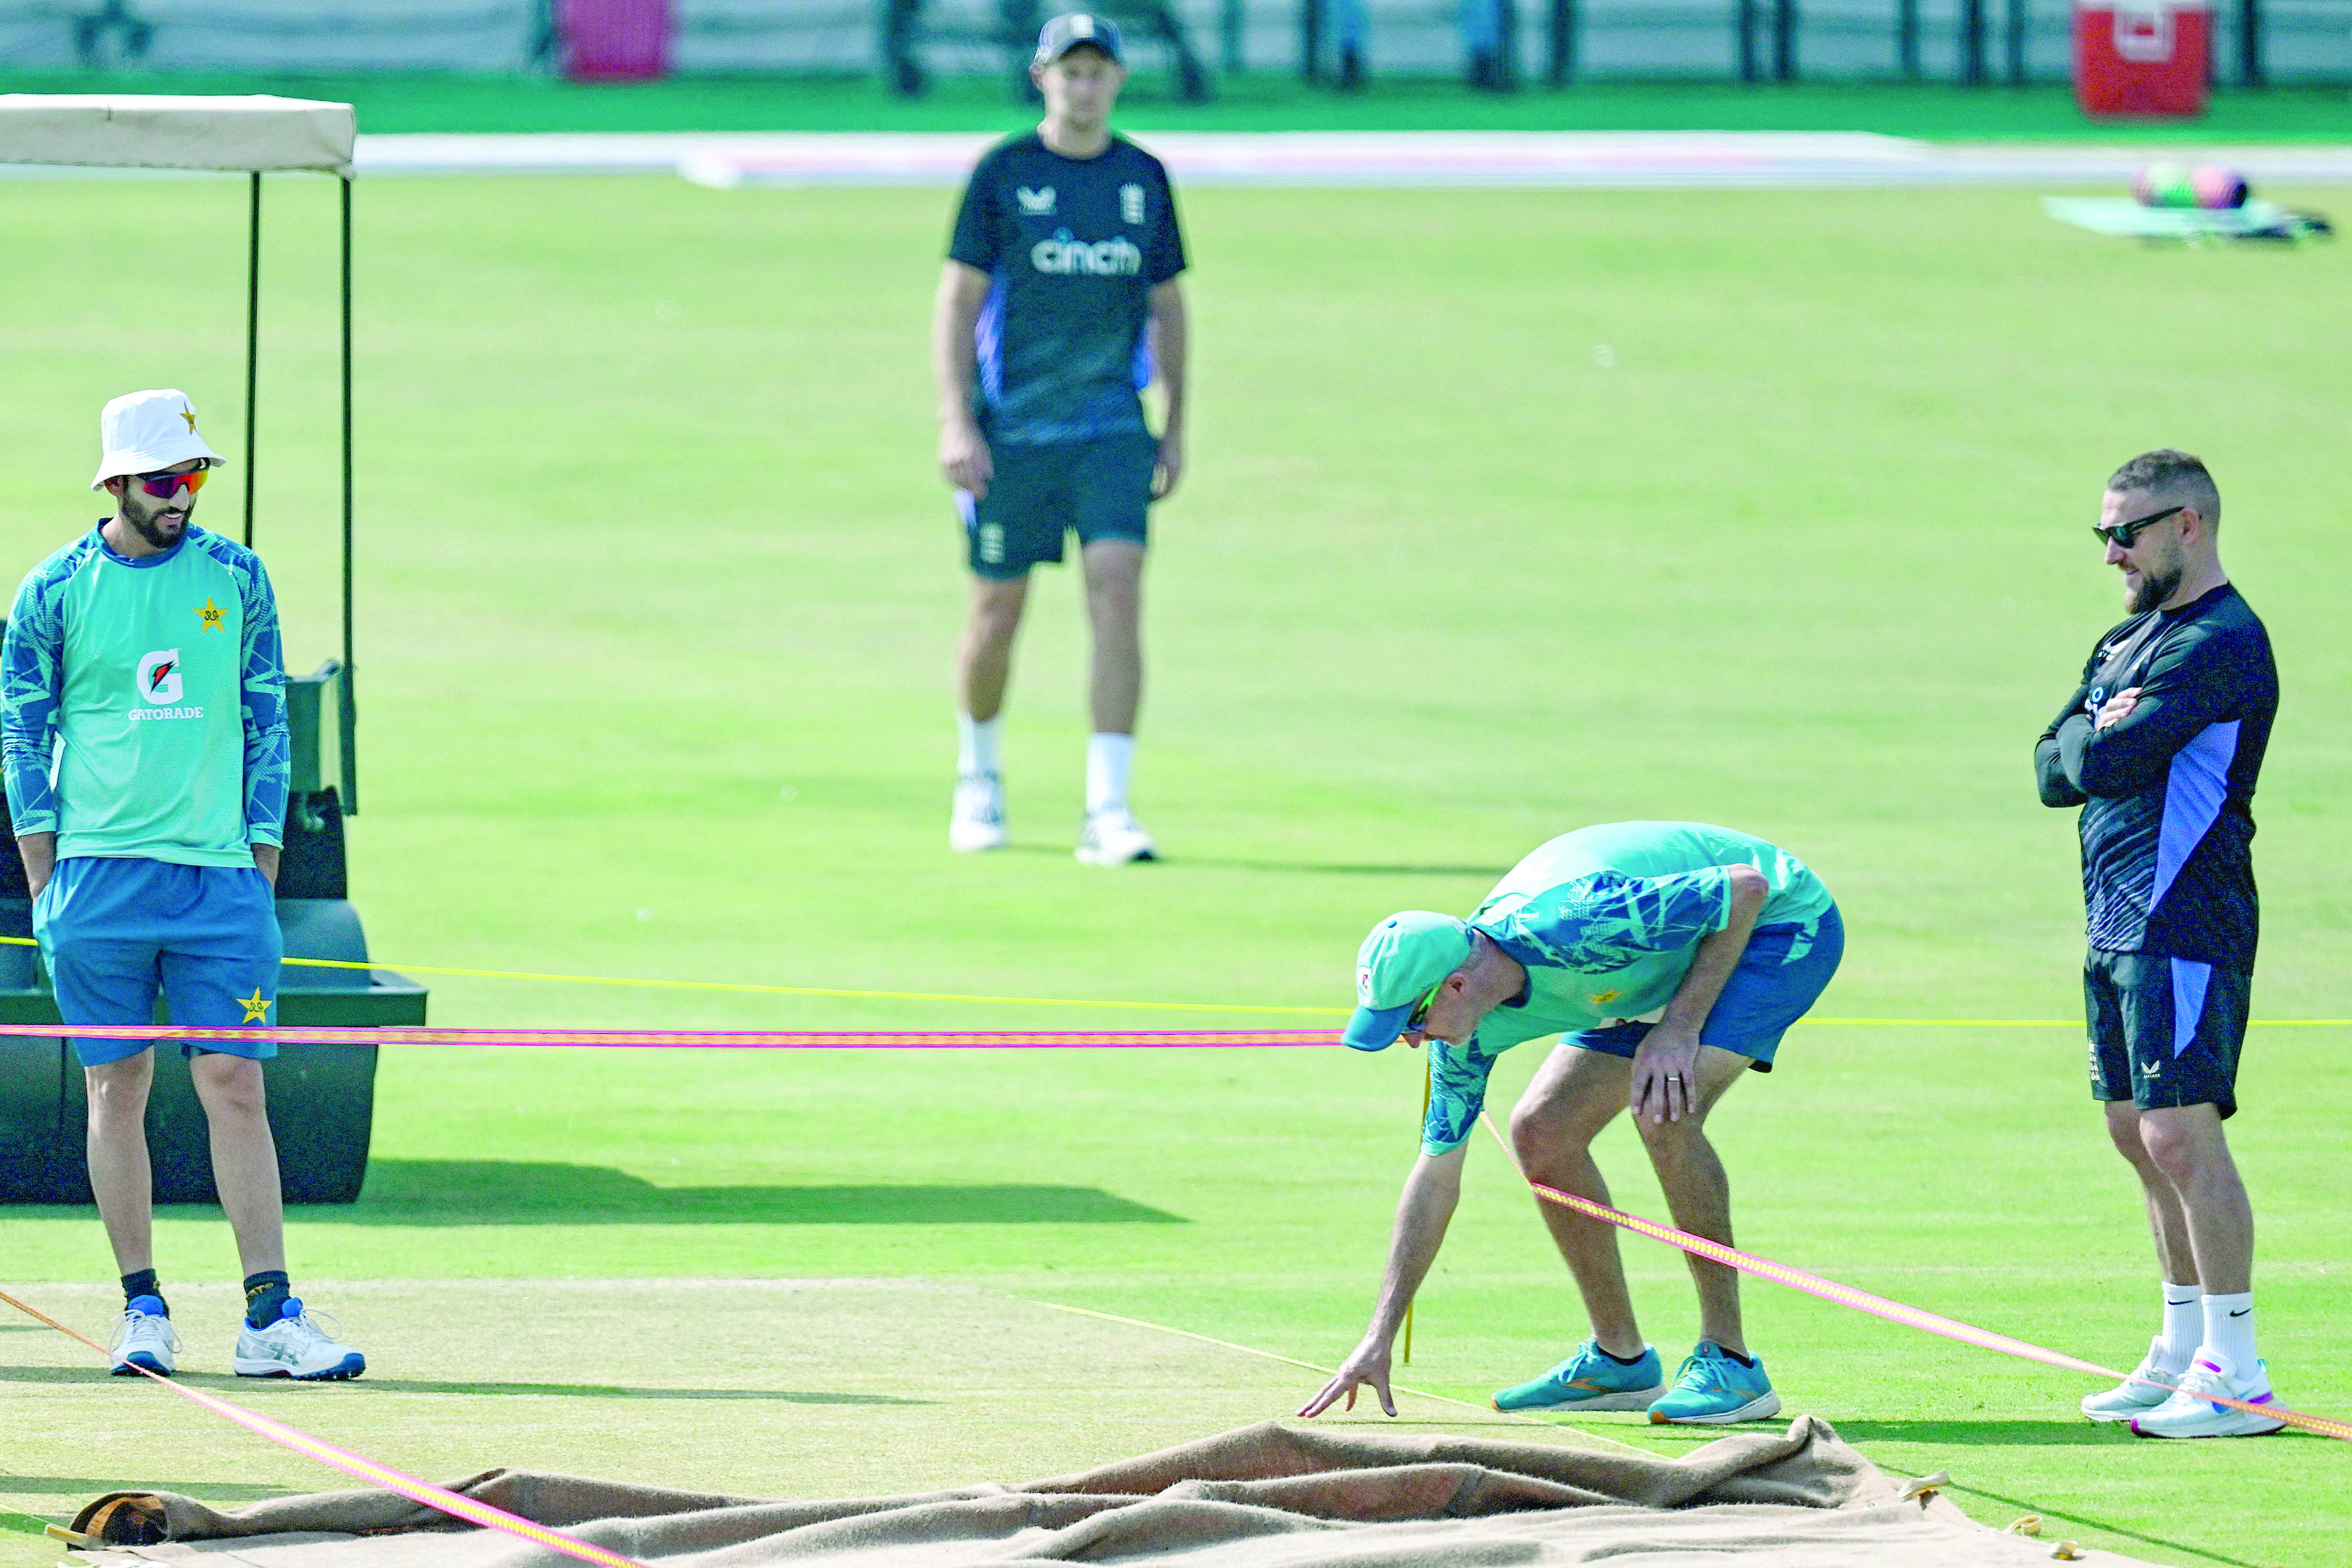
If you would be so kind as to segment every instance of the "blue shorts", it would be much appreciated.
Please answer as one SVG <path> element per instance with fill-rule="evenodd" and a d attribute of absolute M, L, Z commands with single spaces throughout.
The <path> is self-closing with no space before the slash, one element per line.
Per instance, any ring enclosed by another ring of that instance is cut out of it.
<path fill-rule="evenodd" d="M 195 867 L 134 858 L 75 857 L 61 861 L 34 905 L 34 930 L 65 1025 L 152 1025 L 159 989 L 174 1024 L 208 1027 L 273 1025 L 282 942 L 270 884 L 256 867 Z M 150 1048 L 152 1041 L 107 1038 L 72 1041 L 85 1068 L 126 1059 Z M 269 1041 L 216 1041 L 201 1050 L 262 1060 L 278 1055 Z M 195 1056 L 201 1047 L 184 1044 L 184 1055 Z"/>
<path fill-rule="evenodd" d="M 1769 1071 L 1776 1049 L 1785 1031 L 1806 1014 L 1825 989 L 1841 962 L 1844 942 L 1842 920 L 1833 907 L 1812 925 L 1787 924 L 1758 927 L 1701 1029 L 1699 1041 L 1749 1058 L 1756 1071 Z M 1646 1022 L 1628 1022 L 1566 1036 L 1563 1043 L 1630 1059 L 1654 1025 Z"/>

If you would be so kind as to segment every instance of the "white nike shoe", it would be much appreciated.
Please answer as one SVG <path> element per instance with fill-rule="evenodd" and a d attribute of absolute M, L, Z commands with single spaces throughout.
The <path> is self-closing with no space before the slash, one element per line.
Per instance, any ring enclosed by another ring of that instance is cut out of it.
<path fill-rule="evenodd" d="M 995 773 L 960 773 L 953 795 L 949 837 L 950 849 L 957 853 L 971 853 L 1004 847 L 1008 842 L 1003 786 Z"/>
<path fill-rule="evenodd" d="M 1126 808 L 1113 808 L 1089 815 L 1084 823 L 1075 854 L 1080 864 L 1106 867 L 1158 859 L 1155 843 Z"/>
<path fill-rule="evenodd" d="M 179 1339 L 167 1316 L 161 1310 L 163 1304 L 159 1297 L 145 1294 L 131 1301 L 116 1324 L 108 1349 L 114 1361 L 111 1370 L 115 1375 L 134 1376 L 142 1370 L 168 1377 L 174 1374 Z"/>
<path fill-rule="evenodd" d="M 2084 1396 L 2080 1405 L 2082 1415 L 2095 1422 L 2127 1421 L 2159 1407 L 2171 1397 L 2172 1386 L 2181 1384 L 2186 1373 L 2163 1367 L 2158 1357 L 2163 1340 L 2160 1336 L 2151 1340 L 2149 1350 L 2125 1382 L 2112 1389 Z M 2151 1374 L 2163 1378 L 2165 1385 L 2141 1380 Z"/>
<path fill-rule="evenodd" d="M 2259 1405 L 2273 1402 L 2264 1363 L 2258 1361 L 2252 1376 L 2241 1376 L 2216 1352 L 2201 1350 L 2187 1373 L 2179 1380 L 2179 1389 L 2157 1408 L 2132 1420 L 2131 1430 L 2140 1436 L 2176 1438 L 2238 1436 L 2265 1435 L 2284 1429 L 2284 1422 L 2247 1410 L 2213 1403 L 2208 1395 L 2218 1394 Z"/>
<path fill-rule="evenodd" d="M 234 1369 L 237 1375 L 252 1377 L 286 1377 L 308 1381 L 344 1380 L 361 1375 L 367 1366 L 362 1353 L 335 1339 L 341 1329 L 332 1321 L 307 1311 L 299 1298 L 289 1298 L 278 1321 L 258 1331 L 247 1324 L 241 1325 L 235 1350 Z"/>

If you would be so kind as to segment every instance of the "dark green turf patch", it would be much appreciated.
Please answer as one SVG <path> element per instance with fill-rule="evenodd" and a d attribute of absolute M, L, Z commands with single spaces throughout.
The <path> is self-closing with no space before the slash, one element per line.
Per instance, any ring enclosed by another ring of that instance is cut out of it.
<path fill-rule="evenodd" d="M 776 1224 L 780 1225 L 1184 1224 L 1182 1217 L 1092 1187 L 1016 1184 L 960 1184 L 662 1187 L 615 1169 L 542 1162 L 392 1159 L 373 1160 L 362 1202 L 334 1218 L 362 1225 L 478 1226 L 530 1223 Z"/>

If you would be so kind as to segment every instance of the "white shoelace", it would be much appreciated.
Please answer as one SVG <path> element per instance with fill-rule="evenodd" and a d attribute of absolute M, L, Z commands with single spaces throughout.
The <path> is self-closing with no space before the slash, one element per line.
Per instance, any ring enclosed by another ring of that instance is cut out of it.
<path fill-rule="evenodd" d="M 308 1351 L 321 1343 L 341 1345 L 340 1335 L 341 1331 L 340 1323 L 326 1314 L 313 1312 L 307 1308 L 295 1318 L 282 1318 L 261 1332 L 281 1330 L 289 1331 L 282 1336 L 296 1351 Z"/>
<path fill-rule="evenodd" d="M 174 1352 L 179 1348 L 178 1336 L 168 1317 L 126 1309 L 117 1323 L 107 1345 L 110 1354 L 137 1338 L 150 1335 Z"/>

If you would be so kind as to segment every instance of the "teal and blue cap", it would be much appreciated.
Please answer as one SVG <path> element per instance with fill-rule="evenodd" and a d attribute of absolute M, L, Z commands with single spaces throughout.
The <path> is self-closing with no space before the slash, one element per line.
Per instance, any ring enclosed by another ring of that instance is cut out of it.
<path fill-rule="evenodd" d="M 1041 67 L 1051 63 L 1082 45 L 1098 49 L 1115 62 L 1124 62 L 1118 27 L 1108 18 L 1080 11 L 1054 16 L 1042 28 L 1033 63 Z"/>
<path fill-rule="evenodd" d="M 1342 1034 L 1343 1044 L 1359 1050 L 1378 1051 L 1394 1043 L 1420 999 L 1461 965 L 1470 953 L 1471 942 L 1466 923 L 1448 915 L 1417 910 L 1395 913 L 1374 927 L 1359 950 L 1356 984 L 1358 1005 Z"/>

